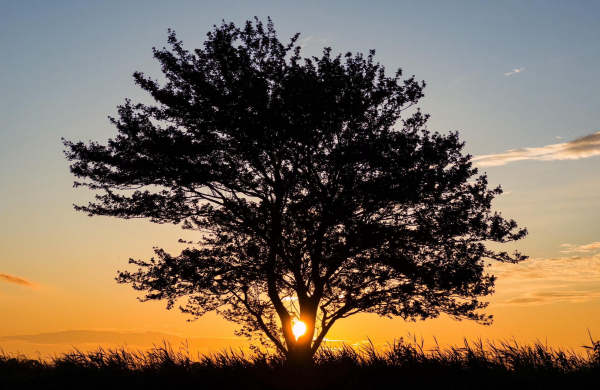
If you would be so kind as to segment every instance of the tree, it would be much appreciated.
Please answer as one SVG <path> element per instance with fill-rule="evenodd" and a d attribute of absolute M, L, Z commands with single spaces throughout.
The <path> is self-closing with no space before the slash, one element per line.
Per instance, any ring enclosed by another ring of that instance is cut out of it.
<path fill-rule="evenodd" d="M 119 134 L 106 145 L 64 142 L 73 175 L 88 181 L 74 183 L 98 192 L 95 202 L 74 208 L 89 214 L 128 218 L 147 218 L 154 223 L 174 223 L 203 233 L 198 244 L 173 257 L 159 248 L 151 261 L 130 260 L 139 270 L 120 272 L 117 280 L 145 293 L 141 300 L 166 300 L 169 309 L 181 298 L 188 298 L 181 310 L 196 318 L 211 310 L 242 326 L 239 334 L 264 338 L 293 361 L 309 361 L 335 322 L 360 312 L 413 320 L 437 317 L 443 312 L 456 319 L 469 319 L 488 325 L 493 318 L 479 311 L 488 305 L 479 299 L 493 292 L 495 277 L 485 272 L 485 260 L 515 263 L 526 258 L 516 251 L 513 255 L 488 249 L 486 242 L 507 242 L 523 238 L 528 232 L 490 209 L 492 200 L 502 189 L 489 189 L 486 175 L 478 176 L 456 133 L 443 135 L 426 130 L 428 116 L 413 107 L 423 95 L 424 83 L 411 78 L 401 81 L 402 70 L 388 77 L 383 66 L 373 61 L 375 52 L 333 56 L 327 47 L 320 58 L 302 59 L 295 35 L 286 46 L 279 41 L 270 18 L 266 27 L 257 20 L 240 28 L 224 23 L 209 33 L 203 48 L 187 52 L 171 30 L 168 41 L 172 49 L 153 50 L 167 80 L 164 84 L 135 72 L 135 82 L 156 101 L 156 105 L 134 104 L 128 100 L 118 108 L 119 119 L 111 119 Z M 291 328 L 298 318 L 307 325 L 307 332 L 296 339 Z M 411 116 L 401 113 L 413 106 Z"/>

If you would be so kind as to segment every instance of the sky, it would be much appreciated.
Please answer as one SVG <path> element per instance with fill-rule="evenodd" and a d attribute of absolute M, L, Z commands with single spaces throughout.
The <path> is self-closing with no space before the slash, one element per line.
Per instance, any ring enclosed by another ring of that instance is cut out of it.
<path fill-rule="evenodd" d="M 357 344 L 368 337 L 378 344 L 411 334 L 432 342 L 434 335 L 441 343 L 460 343 L 464 339 L 515 339 L 522 342 L 544 341 L 553 346 L 578 348 L 589 342 L 588 332 L 600 339 L 600 65 L 600 3 L 596 1 L 353 1 L 49 1 L 0 0 L 0 346 L 4 351 L 49 354 L 64 351 L 75 345 L 84 348 L 104 345 L 148 346 L 166 339 L 178 344 L 186 339 L 199 351 L 248 344 L 232 335 L 237 326 L 211 314 L 193 323 L 176 310 L 167 311 L 161 302 L 139 303 L 131 286 L 115 283 L 116 270 L 126 270 L 128 258 L 149 259 L 155 246 L 175 253 L 185 248 L 178 238 L 193 240 L 195 234 L 171 225 L 156 225 L 146 221 L 86 216 L 73 210 L 72 205 L 86 203 L 94 195 L 86 189 L 74 189 L 61 139 L 105 142 L 117 133 L 106 117 L 116 115 L 116 107 L 126 98 L 147 103 L 148 99 L 133 82 L 132 73 L 139 70 L 152 77 L 160 77 L 160 68 L 152 56 L 152 47 L 166 47 L 167 29 L 174 29 L 188 50 L 202 45 L 209 30 L 223 20 L 240 25 L 256 16 L 264 22 L 270 15 L 283 42 L 299 31 L 303 56 L 318 55 L 326 45 L 335 53 L 378 51 L 375 58 L 391 73 L 397 68 L 427 83 L 420 110 L 431 115 L 428 130 L 443 133 L 456 130 L 481 172 L 487 172 L 491 185 L 501 184 L 506 193 L 496 199 L 493 208 L 530 230 L 527 239 L 496 248 L 508 251 L 518 249 L 531 258 L 519 265 L 498 265 L 490 269 L 499 279 L 488 312 L 496 318 L 490 327 L 443 318 L 414 323 L 363 314 L 337 323 L 328 338 Z"/>

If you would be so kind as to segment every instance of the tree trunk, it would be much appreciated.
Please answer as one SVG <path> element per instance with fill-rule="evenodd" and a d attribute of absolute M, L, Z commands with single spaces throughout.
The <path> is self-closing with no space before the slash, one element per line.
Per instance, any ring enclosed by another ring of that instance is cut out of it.
<path fill-rule="evenodd" d="M 314 308 L 310 308 L 304 310 L 304 315 L 301 314 L 300 320 L 306 324 L 306 333 L 298 338 L 294 344 L 293 348 L 290 348 L 286 361 L 291 365 L 298 366 L 308 366 L 312 361 L 314 354 L 312 350 L 313 337 L 315 332 L 316 310 L 311 310 Z"/>
<path fill-rule="evenodd" d="M 312 362 L 313 355 L 311 351 L 311 344 L 307 345 L 297 345 L 294 349 L 290 350 L 286 359 L 286 364 L 290 367 L 301 368 L 310 366 Z"/>

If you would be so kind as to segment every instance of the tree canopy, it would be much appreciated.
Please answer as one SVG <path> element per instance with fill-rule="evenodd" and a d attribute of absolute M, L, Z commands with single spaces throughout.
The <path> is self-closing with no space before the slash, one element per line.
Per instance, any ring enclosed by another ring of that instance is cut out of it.
<path fill-rule="evenodd" d="M 117 280 L 145 293 L 141 300 L 166 300 L 169 309 L 183 297 L 182 311 L 197 317 L 213 310 L 242 327 L 238 333 L 252 337 L 262 335 L 289 358 L 310 359 L 336 321 L 361 312 L 411 320 L 433 318 L 444 313 L 456 319 L 469 319 L 488 325 L 493 318 L 480 311 L 488 305 L 479 299 L 493 293 L 495 278 L 485 271 L 485 261 L 516 262 L 527 258 L 516 251 L 513 255 L 488 249 L 487 242 L 507 242 L 523 238 L 528 233 L 490 208 L 493 197 L 502 193 L 501 187 L 489 189 L 486 175 L 479 176 L 456 133 L 440 134 L 427 131 L 427 116 L 415 108 L 426 84 L 411 77 L 403 80 L 400 68 L 390 77 L 374 58 L 375 53 L 335 55 L 326 47 L 321 57 L 302 58 L 296 35 L 286 45 L 278 39 L 271 20 L 266 26 L 257 20 L 240 28 L 224 22 L 209 33 L 203 48 L 188 52 L 171 30 L 168 39 L 171 49 L 153 50 L 166 79 L 164 83 L 135 72 L 134 81 L 155 100 L 156 104 L 135 104 L 128 100 L 118 108 L 119 118 L 110 118 L 119 133 L 106 144 L 63 141 L 73 174 L 84 181 L 74 183 L 97 191 L 96 202 L 74 208 L 89 214 L 128 218 L 145 218 L 157 223 L 172 223 L 201 232 L 201 240 L 175 256 L 156 248 L 156 257 L 148 261 L 130 260 L 139 270 L 120 272 Z M 307 332 L 296 340 L 291 328 L 297 319 L 307 324 Z"/>

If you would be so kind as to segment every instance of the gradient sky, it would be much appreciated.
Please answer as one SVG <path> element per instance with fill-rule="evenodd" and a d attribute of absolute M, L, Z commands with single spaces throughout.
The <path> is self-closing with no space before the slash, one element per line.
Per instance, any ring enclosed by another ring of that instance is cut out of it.
<path fill-rule="evenodd" d="M 165 311 L 163 303 L 138 303 L 130 286 L 115 283 L 116 271 L 126 269 L 128 257 L 149 259 L 154 245 L 176 253 L 184 248 L 176 239 L 194 239 L 194 234 L 172 226 L 88 216 L 74 211 L 71 204 L 88 202 L 93 195 L 85 189 L 74 189 L 60 139 L 105 141 L 117 133 L 106 118 L 116 115 L 116 106 L 129 97 L 134 101 L 149 101 L 130 77 L 135 70 L 160 78 L 160 70 L 150 48 L 166 46 L 167 28 L 173 28 L 189 50 L 201 45 L 207 32 L 224 19 L 240 25 L 247 19 L 272 17 L 281 40 L 300 32 L 304 55 L 318 55 L 324 46 L 331 46 L 334 53 L 378 51 L 376 57 L 391 73 L 398 67 L 428 84 L 420 108 L 433 116 L 428 129 L 439 132 L 458 131 L 469 152 L 493 185 L 501 184 L 507 193 L 498 198 L 493 207 L 531 231 L 526 239 L 503 250 L 518 249 L 532 258 L 523 264 L 492 268 L 500 278 L 489 311 L 497 318 L 491 328 L 445 318 L 411 324 L 364 314 L 335 325 L 329 338 L 357 342 L 368 336 L 378 344 L 412 333 L 450 343 L 480 337 L 498 339 L 513 337 L 520 341 L 547 340 L 550 345 L 576 348 L 587 342 L 587 330 L 600 339 L 600 103 L 600 2 L 594 1 L 395 1 L 46 1 L 0 0 L 0 346 L 6 351 L 61 351 L 71 345 L 119 344 L 148 345 L 166 334 L 196 340 L 198 349 L 241 344 L 232 338 L 236 326 L 212 315 L 190 324 L 178 311 Z"/>

